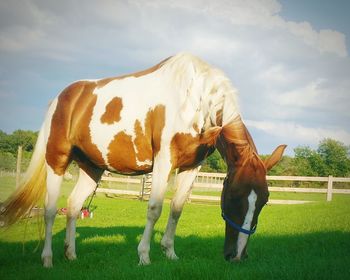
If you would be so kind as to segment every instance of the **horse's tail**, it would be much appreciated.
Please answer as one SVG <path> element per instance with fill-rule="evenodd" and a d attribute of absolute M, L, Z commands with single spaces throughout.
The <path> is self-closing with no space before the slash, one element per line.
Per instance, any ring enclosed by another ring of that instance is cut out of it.
<path fill-rule="evenodd" d="M 20 184 L 16 190 L 0 207 L 0 225 L 5 226 L 9 226 L 13 224 L 32 210 L 34 206 L 41 201 L 43 201 L 44 196 L 46 193 L 46 160 L 45 160 L 47 136 L 47 131 L 51 124 L 52 112 L 52 108 L 54 104 L 51 104 L 49 111 L 43 124 L 40 130 L 33 154 L 28 168 Z"/>

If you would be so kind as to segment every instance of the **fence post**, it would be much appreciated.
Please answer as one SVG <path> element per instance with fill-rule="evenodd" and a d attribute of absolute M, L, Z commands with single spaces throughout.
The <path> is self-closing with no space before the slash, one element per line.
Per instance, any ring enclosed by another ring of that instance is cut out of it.
<path fill-rule="evenodd" d="M 332 200 L 332 196 L 333 182 L 333 176 L 331 175 L 329 175 L 328 179 L 327 194 L 327 201 L 331 201 Z"/>
<path fill-rule="evenodd" d="M 18 146 L 17 160 L 16 171 L 16 189 L 18 188 L 20 184 L 21 168 L 22 152 L 22 146 Z"/>

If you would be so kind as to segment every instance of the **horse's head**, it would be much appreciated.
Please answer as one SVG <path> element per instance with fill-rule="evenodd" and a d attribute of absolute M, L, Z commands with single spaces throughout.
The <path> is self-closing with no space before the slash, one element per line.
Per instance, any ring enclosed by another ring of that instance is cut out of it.
<path fill-rule="evenodd" d="M 223 128 L 222 133 L 219 139 L 217 146 L 220 152 L 227 162 L 228 170 L 224 183 L 221 200 L 222 216 L 226 223 L 225 235 L 224 254 L 225 259 L 229 261 L 238 261 L 247 257 L 247 244 L 250 235 L 254 233 L 258 222 L 258 217 L 263 207 L 268 202 L 269 193 L 266 178 L 267 171 L 273 167 L 281 158 L 286 145 L 282 145 L 275 149 L 275 150 L 269 158 L 263 161 L 258 155 L 252 139 L 244 125 L 240 120 Z"/>

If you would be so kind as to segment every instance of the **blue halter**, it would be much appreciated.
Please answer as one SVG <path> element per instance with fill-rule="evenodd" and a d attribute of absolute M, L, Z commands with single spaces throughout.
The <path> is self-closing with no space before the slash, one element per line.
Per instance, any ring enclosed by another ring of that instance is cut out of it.
<path fill-rule="evenodd" d="M 237 230 L 242 233 L 249 235 L 255 233 L 257 225 L 256 225 L 250 230 L 245 229 L 240 226 L 227 217 L 224 213 L 223 211 L 222 214 L 222 218 L 233 228 Z"/>
<path fill-rule="evenodd" d="M 229 218 L 225 215 L 224 211 L 223 199 L 221 201 L 221 205 L 222 213 L 221 215 L 224 220 L 225 221 L 234 229 L 240 232 L 249 235 L 253 235 L 251 234 L 255 233 L 257 226 L 257 224 L 254 225 L 252 229 L 248 230 L 243 228 L 239 225 L 234 222 Z M 224 180 L 223 186 L 225 189 L 226 185 L 227 176 Z"/>

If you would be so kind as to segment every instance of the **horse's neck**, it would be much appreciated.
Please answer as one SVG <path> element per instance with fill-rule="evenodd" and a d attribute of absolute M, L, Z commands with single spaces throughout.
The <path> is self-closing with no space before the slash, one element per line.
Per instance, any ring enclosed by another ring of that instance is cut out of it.
<path fill-rule="evenodd" d="M 228 166 L 234 167 L 237 163 L 244 165 L 247 160 L 253 156 L 257 156 L 257 150 L 252 138 L 249 132 L 239 116 L 227 124 L 222 127 L 221 135 L 217 143 L 217 147 L 219 151 L 225 160 Z"/>
<path fill-rule="evenodd" d="M 226 142 L 235 144 L 236 145 L 250 145 L 254 152 L 257 152 L 257 150 L 253 140 L 248 130 L 245 125 L 241 119 L 242 118 L 238 115 L 234 120 L 227 124 L 223 126 L 222 133 L 224 137 Z"/>

